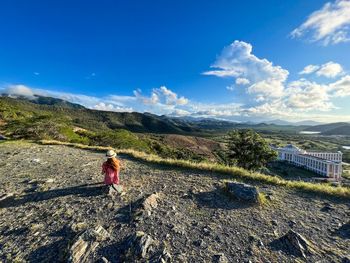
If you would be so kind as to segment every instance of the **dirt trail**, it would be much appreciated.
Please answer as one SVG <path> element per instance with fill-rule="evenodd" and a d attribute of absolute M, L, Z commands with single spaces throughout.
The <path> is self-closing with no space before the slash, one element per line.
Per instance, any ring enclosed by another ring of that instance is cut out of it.
<path fill-rule="evenodd" d="M 211 173 L 188 171 L 153 165 L 121 157 L 122 163 L 121 179 L 126 189 L 126 194 L 122 197 L 112 198 L 106 195 L 101 184 L 102 178 L 100 167 L 104 159 L 104 154 L 61 146 L 46 146 L 22 143 L 1 143 L 0 148 L 0 247 L 0 262 L 24 261 L 37 262 L 58 262 L 67 260 L 68 248 L 78 231 L 76 226 L 93 227 L 100 224 L 113 238 L 100 244 L 92 258 L 97 261 L 104 257 L 111 262 L 122 262 L 122 243 L 134 231 L 143 231 L 153 238 L 161 246 L 166 247 L 174 262 L 213 262 L 221 252 L 231 262 L 294 262 L 298 257 L 275 245 L 277 239 L 292 229 L 305 237 L 316 246 L 317 252 L 298 260 L 312 262 L 341 262 L 350 252 L 349 231 L 346 227 L 350 217 L 350 205 L 348 200 L 332 199 L 270 186 L 259 185 L 260 191 L 272 193 L 272 199 L 267 206 L 261 207 L 248 204 L 228 197 L 222 188 L 224 178 Z M 155 192 L 161 193 L 156 207 L 144 217 L 135 221 L 133 212 L 138 201 Z"/>

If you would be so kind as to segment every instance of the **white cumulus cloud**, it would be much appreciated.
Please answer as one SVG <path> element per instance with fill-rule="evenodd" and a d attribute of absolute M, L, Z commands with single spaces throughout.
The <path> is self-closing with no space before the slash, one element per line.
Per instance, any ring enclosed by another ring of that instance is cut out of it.
<path fill-rule="evenodd" d="M 344 70 L 342 66 L 338 63 L 332 62 L 334 61 L 330 61 L 326 63 L 321 65 L 309 65 L 304 68 L 299 74 L 305 74 L 303 75 L 309 74 L 316 73 L 317 76 L 321 76 L 329 78 L 334 78 L 344 73 Z"/>
<path fill-rule="evenodd" d="M 250 81 L 248 79 L 244 78 L 237 78 L 235 82 L 237 85 L 246 85 L 250 84 Z"/>
<path fill-rule="evenodd" d="M 332 96 L 339 97 L 343 97 L 350 96 L 350 75 L 346 75 L 339 80 L 333 83 L 329 84 L 329 89 L 332 95 Z"/>
<path fill-rule="evenodd" d="M 324 45 L 335 44 L 343 42 L 346 42 L 350 40 L 349 34 L 350 18 L 350 0 L 338 0 L 333 3 L 329 2 L 324 5 L 321 9 L 314 12 L 308 17 L 304 23 L 295 29 L 291 32 L 291 36 L 295 38 L 299 38 L 304 36 L 312 42 L 320 42 Z"/>
<path fill-rule="evenodd" d="M 252 53 L 252 45 L 243 41 L 236 40 L 231 44 L 229 46 L 225 47 L 212 66 L 211 66 L 214 70 L 207 71 L 202 74 L 207 75 L 213 75 L 219 77 L 231 77 L 236 78 L 236 83 L 245 84 L 252 84 L 248 89 L 249 94 L 254 94 L 258 97 L 264 96 L 266 100 L 270 97 L 277 97 L 281 95 L 283 89 L 284 83 L 289 75 L 288 71 L 279 66 L 276 66 L 271 62 L 266 59 L 260 59 Z"/>
<path fill-rule="evenodd" d="M 135 89 L 134 94 L 143 104 L 147 105 L 151 105 L 162 104 L 170 106 L 181 105 L 185 105 L 187 104 L 189 100 L 183 96 L 179 97 L 178 96 L 177 94 L 166 87 L 164 86 L 159 87 L 161 88 L 154 88 L 151 93 L 151 97 L 144 96 L 142 95 L 141 90 L 136 90 Z"/>
<path fill-rule="evenodd" d="M 343 69 L 341 65 L 337 63 L 333 63 L 332 61 L 322 65 L 319 70 L 316 71 L 316 75 L 321 76 L 323 76 L 329 78 L 333 78 L 338 76 L 342 74 L 343 73 Z"/>
<path fill-rule="evenodd" d="M 313 73 L 319 69 L 319 66 L 317 65 L 309 65 L 305 67 L 304 68 L 301 72 L 298 73 L 301 74 L 309 74 Z"/>

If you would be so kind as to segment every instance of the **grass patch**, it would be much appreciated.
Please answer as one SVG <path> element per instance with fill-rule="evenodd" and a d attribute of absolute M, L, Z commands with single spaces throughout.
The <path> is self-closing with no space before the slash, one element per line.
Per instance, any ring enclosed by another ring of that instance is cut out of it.
<path fill-rule="evenodd" d="M 125 154 L 137 159 L 148 162 L 157 164 L 189 169 L 214 172 L 229 175 L 234 178 L 238 178 L 244 180 L 248 180 L 280 186 L 292 189 L 315 193 L 318 194 L 324 194 L 337 197 L 350 198 L 350 188 L 338 186 L 334 186 L 323 183 L 313 183 L 301 181 L 296 181 L 288 180 L 255 172 L 251 172 L 238 167 L 228 166 L 220 164 L 205 162 L 195 163 L 190 161 L 161 158 L 155 155 L 137 151 L 130 149 L 116 149 L 115 151 L 120 154 Z M 110 147 L 98 146 L 91 146 L 80 144 L 48 140 L 42 140 L 38 142 L 44 145 L 63 145 L 83 149 L 98 151 L 105 151 L 113 148 Z"/>
<path fill-rule="evenodd" d="M 269 200 L 267 198 L 265 194 L 260 192 L 258 196 L 258 201 L 261 206 L 267 206 L 269 204 Z"/>

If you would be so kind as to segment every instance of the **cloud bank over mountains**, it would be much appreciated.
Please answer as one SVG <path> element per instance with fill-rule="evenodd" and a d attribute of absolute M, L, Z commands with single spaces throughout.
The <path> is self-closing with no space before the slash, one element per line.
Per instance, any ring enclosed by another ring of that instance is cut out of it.
<path fill-rule="evenodd" d="M 63 92 L 51 91 L 43 89 L 30 88 L 24 85 L 8 85 L 0 89 L 0 93 L 5 93 L 13 96 L 20 95 L 33 99 L 35 94 L 43 96 L 49 96 L 63 99 L 71 102 L 80 104 L 92 109 L 121 112 L 127 111 L 149 112 L 160 115 L 164 114 L 178 116 L 211 117 L 232 120 L 248 120 L 282 118 L 291 120 L 310 119 L 316 119 L 322 121 L 333 120 L 350 120 L 350 116 L 333 115 L 331 111 L 339 109 L 336 99 L 350 96 L 350 76 L 340 64 L 330 61 L 320 65 L 309 64 L 295 76 L 303 77 L 296 80 L 290 80 L 290 71 L 264 58 L 257 57 L 253 52 L 253 46 L 249 43 L 237 40 L 223 49 L 208 71 L 205 71 L 202 75 L 228 79 L 233 81 L 231 86 L 222 87 L 221 91 L 215 87 L 215 92 L 230 92 L 234 95 L 243 91 L 248 101 L 247 103 L 202 103 L 179 95 L 165 86 L 153 88 L 149 94 L 143 94 L 140 89 L 134 90 L 132 96 L 124 96 L 113 94 L 103 97 L 97 97 Z"/>
<path fill-rule="evenodd" d="M 241 41 L 236 40 L 230 45 L 224 48 L 211 67 L 212 69 L 203 73 L 205 75 L 211 75 L 222 78 L 230 78 L 235 79 L 235 83 L 241 83 L 240 79 L 243 78 L 247 80 L 245 90 L 246 94 L 250 96 L 257 103 L 251 107 L 242 107 L 241 111 L 247 114 L 263 115 L 267 115 L 291 118 L 313 111 L 318 112 L 323 112 L 338 108 L 333 103 L 334 98 L 350 96 L 350 75 L 346 75 L 345 71 L 341 65 L 331 61 L 321 65 L 308 65 L 299 73 L 305 75 L 316 74 L 317 76 L 337 80 L 326 84 L 313 81 L 303 78 L 293 81 L 288 81 L 289 71 L 279 66 L 274 64 L 268 60 L 259 58 L 253 54 L 253 49 L 251 44 Z"/>

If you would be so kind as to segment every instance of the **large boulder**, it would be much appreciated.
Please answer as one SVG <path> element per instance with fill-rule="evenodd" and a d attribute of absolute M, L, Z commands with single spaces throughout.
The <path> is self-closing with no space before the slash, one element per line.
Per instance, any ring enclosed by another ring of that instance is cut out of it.
<path fill-rule="evenodd" d="M 227 182 L 226 184 L 226 188 L 227 192 L 236 198 L 240 200 L 248 201 L 249 202 L 258 203 L 259 201 L 259 193 L 256 187 L 246 184 L 238 182 Z"/>
<path fill-rule="evenodd" d="M 91 257 L 94 252 L 101 242 L 111 237 L 108 232 L 101 226 L 97 226 L 93 229 L 88 229 L 83 232 L 75 237 L 72 244 L 69 249 L 69 255 L 68 262 L 75 263 L 80 263 L 91 262 Z"/>

